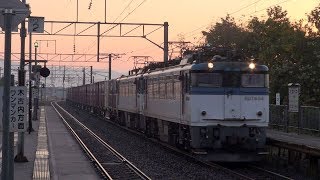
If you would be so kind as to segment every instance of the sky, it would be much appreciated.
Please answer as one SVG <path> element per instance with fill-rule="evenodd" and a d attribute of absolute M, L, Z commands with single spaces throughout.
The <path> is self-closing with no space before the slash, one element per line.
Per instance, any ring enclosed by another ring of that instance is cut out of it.
<path fill-rule="evenodd" d="M 179 35 L 185 36 L 185 41 L 189 41 L 196 44 L 204 40 L 201 35 L 201 31 L 206 30 L 214 23 L 225 17 L 227 13 L 231 14 L 237 20 L 245 21 L 252 16 L 264 17 L 267 8 L 278 4 L 288 11 L 289 19 L 296 20 L 306 17 L 305 13 L 308 13 L 320 3 L 319 0 L 54 0 L 27 0 L 27 3 L 31 5 L 32 16 L 43 16 L 48 21 L 71 21 L 100 22 L 108 22 L 153 23 L 162 24 L 165 22 L 169 22 L 169 41 L 175 41 L 179 40 Z M 113 70 L 125 74 L 133 67 L 133 60 L 132 56 L 150 56 L 149 60 L 158 61 L 163 61 L 163 51 L 158 47 L 143 38 L 112 38 L 106 37 L 101 39 L 100 50 L 101 53 L 116 53 L 123 54 L 120 58 L 114 59 L 112 63 Z M 37 36 L 32 40 L 42 40 L 39 49 L 41 53 L 73 53 L 73 45 L 76 53 L 91 53 L 93 54 L 97 52 L 97 37 L 76 37 L 54 36 Z M 71 63 L 55 62 L 48 62 L 48 64 L 63 65 L 70 67 L 82 66 L 87 67 L 92 66 L 102 72 L 108 72 L 108 66 L 107 59 L 103 59 L 100 63 L 94 62 L 75 62 Z M 163 27 L 147 37 L 161 46 L 163 42 Z M 20 52 L 20 41 L 18 35 L 13 35 L 12 40 L 12 52 Z M 4 50 L 4 35 L 0 36 L 1 41 L 0 48 Z M 116 34 L 120 30 L 115 28 L 110 34 Z M 122 28 L 123 32 L 131 30 L 128 28 Z M 152 28 L 146 28 L 147 32 L 153 31 Z M 78 32 L 85 27 L 78 26 Z M 132 32 L 132 34 L 139 34 L 139 30 Z M 28 51 L 28 36 L 26 45 L 26 51 Z M 71 29 L 67 29 L 68 33 L 73 33 Z M 105 1 L 107 6 L 105 17 Z M 91 1 L 91 9 L 88 8 Z M 49 31 L 49 27 L 44 28 Z M 97 32 L 93 28 L 92 32 Z"/>

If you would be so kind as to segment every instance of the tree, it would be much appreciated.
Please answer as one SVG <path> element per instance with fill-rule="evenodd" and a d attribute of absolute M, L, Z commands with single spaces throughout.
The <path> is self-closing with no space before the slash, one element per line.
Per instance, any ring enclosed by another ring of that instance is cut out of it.
<path fill-rule="evenodd" d="M 234 18 L 233 18 L 228 15 L 227 14 L 226 18 L 221 18 L 221 23 L 219 22 L 217 23 L 213 26 L 211 28 L 208 32 L 203 31 L 203 35 L 207 37 L 206 38 L 207 43 L 212 44 L 216 46 L 220 46 L 233 48 L 242 49 L 245 42 L 246 41 L 247 33 L 244 29 L 240 27 L 235 23 Z"/>
<path fill-rule="evenodd" d="M 320 99 L 320 89 L 318 85 L 320 82 L 320 71 L 317 71 L 320 67 L 320 4 L 308 16 L 308 24 L 304 26 L 304 21 L 291 22 L 287 16 L 288 13 L 279 6 L 272 7 L 267 10 L 268 17 L 264 20 L 260 20 L 257 16 L 252 18 L 245 27 L 237 24 L 234 18 L 228 15 L 219 22 L 213 25 L 208 32 L 203 32 L 208 43 L 218 46 L 228 47 L 242 50 L 249 57 L 254 56 L 257 60 L 257 62 L 265 64 L 270 68 L 270 101 L 274 103 L 275 93 L 280 92 L 282 97 L 287 96 L 287 84 L 293 82 L 302 84 L 302 103 L 312 105 L 319 105 Z M 315 33 L 315 27 L 317 31 Z"/>

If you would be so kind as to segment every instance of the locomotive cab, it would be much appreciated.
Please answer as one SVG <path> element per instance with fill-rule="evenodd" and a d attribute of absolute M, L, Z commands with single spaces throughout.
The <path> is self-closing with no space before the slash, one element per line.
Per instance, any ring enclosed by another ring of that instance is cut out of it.
<path fill-rule="evenodd" d="M 186 107 L 190 108 L 185 112 L 190 112 L 191 136 L 192 141 L 191 146 L 196 149 L 205 149 L 230 151 L 231 152 L 236 150 L 246 152 L 264 152 L 265 140 L 265 128 L 267 127 L 269 119 L 269 100 L 268 93 L 269 81 L 268 68 L 263 65 L 254 65 L 242 62 L 217 62 L 210 65 L 207 63 L 202 63 L 193 65 L 190 71 L 190 90 Z M 234 162 L 234 158 L 230 158 Z"/>

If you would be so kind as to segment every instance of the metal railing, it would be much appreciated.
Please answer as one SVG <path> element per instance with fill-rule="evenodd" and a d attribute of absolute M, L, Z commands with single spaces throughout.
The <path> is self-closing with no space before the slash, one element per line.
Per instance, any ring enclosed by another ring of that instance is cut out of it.
<path fill-rule="evenodd" d="M 287 105 L 270 105 L 270 110 L 269 127 L 273 129 L 275 129 L 287 132 L 295 132 L 305 134 L 309 134 L 316 135 L 320 136 L 320 107 L 306 106 L 301 106 L 300 109 L 299 113 L 296 113 L 288 112 L 288 108 Z"/>

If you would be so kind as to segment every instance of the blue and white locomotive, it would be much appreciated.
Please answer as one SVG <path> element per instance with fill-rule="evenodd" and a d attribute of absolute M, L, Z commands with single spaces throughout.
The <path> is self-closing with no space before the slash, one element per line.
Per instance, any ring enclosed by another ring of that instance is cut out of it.
<path fill-rule="evenodd" d="M 198 61 L 196 56 L 190 56 L 182 60 L 180 64 L 163 68 L 146 68 L 140 72 L 112 80 L 108 84 L 116 89 L 107 93 L 114 103 L 105 103 L 107 107 L 101 109 L 107 114 L 129 128 L 133 128 L 144 132 L 148 135 L 159 139 L 164 142 L 189 150 L 199 157 L 209 161 L 256 161 L 265 153 L 266 134 L 269 118 L 269 104 L 268 87 L 269 83 L 268 68 L 263 65 L 245 62 L 233 61 L 228 58 L 217 55 L 205 60 Z"/>

